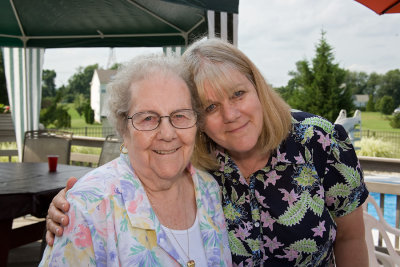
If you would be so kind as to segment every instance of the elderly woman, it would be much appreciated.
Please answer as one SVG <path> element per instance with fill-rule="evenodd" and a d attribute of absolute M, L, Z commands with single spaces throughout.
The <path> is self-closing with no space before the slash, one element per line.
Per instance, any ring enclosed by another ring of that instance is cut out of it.
<path fill-rule="evenodd" d="M 67 198 L 71 206 L 68 215 L 70 219 L 62 237 L 56 239 L 52 248 L 48 247 L 40 265 L 68 266 L 196 266 L 231 266 L 231 257 L 218 184 L 209 174 L 196 170 L 189 162 L 193 151 L 197 127 L 198 105 L 194 96 L 194 90 L 190 90 L 186 82 L 186 76 L 179 61 L 170 57 L 152 56 L 135 58 L 126 68 L 118 72 L 109 88 L 110 97 L 109 102 L 110 118 L 124 142 L 121 156 L 114 160 L 92 171 L 78 181 L 68 193 Z"/>
<path fill-rule="evenodd" d="M 205 116 L 204 125 L 196 139 L 196 144 L 192 160 L 193 164 L 209 171 L 221 186 L 224 213 L 228 224 L 229 240 L 234 265 L 241 266 L 332 266 L 368 266 L 361 205 L 368 196 L 361 169 L 353 147 L 343 127 L 331 123 L 321 117 L 303 112 L 291 112 L 289 106 L 270 88 L 258 69 L 243 53 L 233 46 L 220 40 L 213 39 L 194 43 L 186 50 L 183 59 L 191 75 L 191 81 L 195 84 Z M 55 221 L 48 220 L 48 229 L 63 234 L 58 224 L 63 218 L 65 226 L 69 221 L 55 207 L 67 209 L 67 204 L 60 193 L 49 210 L 50 215 Z"/>

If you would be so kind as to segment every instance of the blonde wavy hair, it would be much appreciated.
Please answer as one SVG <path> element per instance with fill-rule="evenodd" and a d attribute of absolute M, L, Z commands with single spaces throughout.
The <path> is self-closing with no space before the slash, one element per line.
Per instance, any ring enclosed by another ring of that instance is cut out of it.
<path fill-rule="evenodd" d="M 187 49 L 183 55 L 183 61 L 190 74 L 190 80 L 195 85 L 203 109 L 204 111 L 206 103 L 205 94 L 205 83 L 209 84 L 214 89 L 216 94 L 220 96 L 229 93 L 226 85 L 229 81 L 229 76 L 228 71 L 234 69 L 246 76 L 249 81 L 253 84 L 256 90 L 263 109 L 263 127 L 257 145 L 268 151 L 276 149 L 279 145 L 288 135 L 291 125 L 291 115 L 289 106 L 268 84 L 258 69 L 247 56 L 234 46 L 226 42 L 219 39 L 209 39 L 205 40 L 200 40 L 194 43 Z M 204 132 L 196 136 L 196 143 L 192 159 L 192 163 L 197 167 L 208 170 L 214 170 L 219 168 L 215 155 L 217 145 Z"/>

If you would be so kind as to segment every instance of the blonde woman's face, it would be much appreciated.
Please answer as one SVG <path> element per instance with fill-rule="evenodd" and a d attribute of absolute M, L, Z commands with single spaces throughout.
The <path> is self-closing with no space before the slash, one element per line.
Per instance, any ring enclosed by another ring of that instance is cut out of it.
<path fill-rule="evenodd" d="M 230 68 L 226 76 L 231 78 L 227 85 L 227 92 L 232 92 L 221 97 L 217 96 L 210 84 L 205 84 L 206 99 L 205 133 L 214 141 L 219 145 L 228 150 L 232 156 L 243 156 L 257 150 L 256 144 L 262 132 L 263 118 L 262 107 L 255 88 L 251 82 L 244 75 L 238 71 Z"/>
<path fill-rule="evenodd" d="M 131 164 L 138 176 L 143 179 L 152 179 L 156 183 L 162 182 L 158 179 L 170 180 L 180 176 L 187 166 L 193 151 L 197 126 L 186 129 L 178 129 L 173 127 L 170 123 L 168 118 L 162 118 L 160 124 L 156 129 L 149 131 L 140 131 L 135 129 L 132 125 L 130 120 L 128 120 L 128 130 L 124 137 L 124 142 L 127 148 Z M 181 109 L 192 109 L 190 93 L 184 81 L 179 77 L 173 74 L 159 74 L 157 73 L 139 82 L 133 83 L 130 88 L 132 90 L 131 99 L 131 109 L 128 111 L 130 116 L 136 113 L 148 111 L 154 112 L 162 116 L 168 116 L 174 111 Z"/>

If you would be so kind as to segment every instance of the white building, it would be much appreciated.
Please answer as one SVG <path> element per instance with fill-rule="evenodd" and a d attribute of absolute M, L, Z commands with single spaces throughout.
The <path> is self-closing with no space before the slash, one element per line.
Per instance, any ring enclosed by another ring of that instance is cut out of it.
<path fill-rule="evenodd" d="M 353 102 L 357 109 L 363 108 L 366 107 L 367 104 L 369 99 L 369 95 L 365 94 L 357 94 L 353 96 Z"/>
<path fill-rule="evenodd" d="M 94 111 L 95 115 L 94 118 L 96 122 L 101 123 L 103 118 L 107 116 L 107 111 L 108 113 L 107 107 L 105 102 L 106 88 L 107 85 L 115 74 L 116 74 L 117 70 L 108 70 L 98 69 L 94 71 L 93 78 L 92 77 L 91 86 L 90 101 L 91 107 Z"/>

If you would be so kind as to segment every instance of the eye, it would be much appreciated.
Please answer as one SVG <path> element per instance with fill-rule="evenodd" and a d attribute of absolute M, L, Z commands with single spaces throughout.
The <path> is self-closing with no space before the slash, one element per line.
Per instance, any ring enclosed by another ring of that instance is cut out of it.
<path fill-rule="evenodd" d="M 135 115 L 133 118 L 134 123 L 142 125 L 152 123 L 150 124 L 158 123 L 159 117 L 158 115 L 154 113 L 144 112 L 145 113 L 140 113 Z"/>
<path fill-rule="evenodd" d="M 237 98 L 240 97 L 245 94 L 245 91 L 239 90 L 240 91 L 235 91 L 233 94 L 233 98 Z"/>
<path fill-rule="evenodd" d="M 215 110 L 217 107 L 215 104 L 213 104 L 209 105 L 207 108 L 206 106 L 205 112 L 208 113 L 209 113 Z"/>
<path fill-rule="evenodd" d="M 172 120 L 177 121 L 184 120 L 188 120 L 188 118 L 186 114 L 182 113 L 175 113 L 171 118 Z"/>
<path fill-rule="evenodd" d="M 145 117 L 144 116 L 143 121 L 151 121 L 156 120 L 157 117 L 153 115 L 150 115 Z"/>

